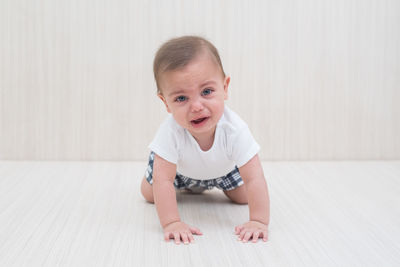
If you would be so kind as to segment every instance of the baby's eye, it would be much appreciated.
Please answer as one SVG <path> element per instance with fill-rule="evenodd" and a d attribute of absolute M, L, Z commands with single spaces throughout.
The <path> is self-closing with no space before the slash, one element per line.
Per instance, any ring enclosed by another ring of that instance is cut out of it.
<path fill-rule="evenodd" d="M 174 100 L 177 102 L 182 102 L 186 100 L 186 97 L 184 96 L 179 96 Z"/>
<path fill-rule="evenodd" d="M 205 88 L 202 92 L 202 95 L 205 96 L 211 94 L 213 90 L 209 88 L 206 89 Z"/>

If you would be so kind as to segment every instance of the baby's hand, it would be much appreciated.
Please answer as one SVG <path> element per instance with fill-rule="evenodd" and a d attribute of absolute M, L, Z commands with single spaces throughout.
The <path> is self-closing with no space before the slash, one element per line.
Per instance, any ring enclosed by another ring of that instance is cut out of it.
<path fill-rule="evenodd" d="M 202 235 L 201 231 L 197 228 L 188 226 L 188 225 L 182 222 L 178 221 L 179 222 L 174 222 L 167 225 L 164 229 L 164 235 L 165 241 L 169 241 L 169 239 L 175 239 L 175 244 L 180 244 L 181 240 L 182 240 L 184 244 L 189 244 L 190 242 L 194 242 L 194 239 L 192 234 Z"/>
<path fill-rule="evenodd" d="M 250 221 L 246 223 L 235 227 L 235 234 L 238 235 L 238 240 L 241 241 L 246 242 L 253 237 L 253 243 L 257 242 L 258 238 L 262 238 L 265 243 L 268 239 L 268 225 L 255 221 Z"/>

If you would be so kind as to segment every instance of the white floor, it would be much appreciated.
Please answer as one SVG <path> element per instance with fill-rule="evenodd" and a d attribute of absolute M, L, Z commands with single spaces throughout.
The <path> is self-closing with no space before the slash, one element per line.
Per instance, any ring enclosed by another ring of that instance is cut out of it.
<path fill-rule="evenodd" d="M 184 221 L 200 228 L 205 235 L 195 237 L 196 243 L 189 245 L 177 245 L 163 241 L 163 237 L 154 206 L 145 202 L 139 192 L 139 185 L 145 169 L 145 162 L 20 162 L 2 161 L 0 165 L 0 266 L 217 266 L 400 266 L 400 161 L 376 162 L 263 162 L 271 197 L 271 221 L 269 242 L 243 243 L 236 240 L 233 227 L 246 221 L 248 217 L 248 207 L 233 204 L 219 191 L 213 190 L 201 195 L 178 193 L 179 210 Z"/>

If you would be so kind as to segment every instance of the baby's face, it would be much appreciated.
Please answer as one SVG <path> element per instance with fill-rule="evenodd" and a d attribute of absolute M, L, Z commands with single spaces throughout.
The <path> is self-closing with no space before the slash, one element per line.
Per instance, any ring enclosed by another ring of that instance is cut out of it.
<path fill-rule="evenodd" d="M 207 137 L 214 134 L 215 128 L 224 111 L 224 101 L 228 96 L 228 87 L 230 79 L 229 77 L 224 78 L 220 68 L 207 53 L 202 54 L 197 57 L 184 68 L 179 70 L 163 73 L 161 79 L 161 88 L 162 92 L 159 96 L 165 104 L 168 112 L 171 113 L 178 124 L 189 131 L 195 138 L 200 137 Z"/>

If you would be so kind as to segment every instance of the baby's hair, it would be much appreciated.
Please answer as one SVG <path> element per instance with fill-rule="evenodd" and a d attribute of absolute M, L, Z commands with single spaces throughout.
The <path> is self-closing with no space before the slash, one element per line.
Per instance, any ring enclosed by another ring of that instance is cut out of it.
<path fill-rule="evenodd" d="M 220 57 L 218 52 L 214 45 L 207 40 L 201 37 L 195 36 L 181 36 L 183 37 L 174 38 L 168 41 L 161 46 L 158 50 L 156 54 L 154 59 L 153 66 L 154 77 L 156 82 L 157 88 L 157 93 L 161 94 L 160 81 L 160 76 L 165 72 L 170 71 L 177 70 L 184 67 L 188 64 L 198 55 L 202 52 L 207 51 L 220 67 L 223 77 L 225 76 Z"/>

